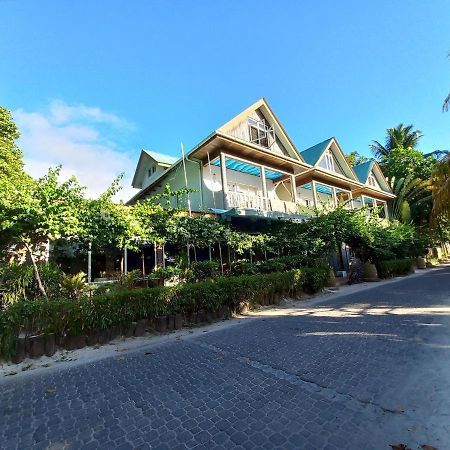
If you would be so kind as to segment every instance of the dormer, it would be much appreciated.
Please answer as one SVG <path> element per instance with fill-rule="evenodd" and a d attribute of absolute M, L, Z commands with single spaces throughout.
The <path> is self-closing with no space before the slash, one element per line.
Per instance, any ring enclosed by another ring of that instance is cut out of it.
<path fill-rule="evenodd" d="M 146 187 L 158 176 L 174 164 L 177 160 L 177 158 L 172 156 L 144 149 L 141 152 L 132 183 L 133 188 L 142 189 Z"/>
<path fill-rule="evenodd" d="M 375 160 L 371 159 L 363 163 L 354 166 L 354 170 L 360 182 L 364 184 L 368 187 L 379 191 L 388 192 L 392 192 L 383 174 L 379 165 Z"/>

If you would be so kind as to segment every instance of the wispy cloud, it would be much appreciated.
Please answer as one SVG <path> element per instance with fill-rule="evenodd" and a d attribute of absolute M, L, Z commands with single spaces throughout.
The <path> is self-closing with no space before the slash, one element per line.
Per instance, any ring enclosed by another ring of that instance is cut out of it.
<path fill-rule="evenodd" d="M 114 114 L 104 111 L 98 107 L 79 105 L 69 105 L 60 100 L 54 100 L 45 111 L 28 111 L 21 109 L 14 111 L 14 117 L 21 132 L 19 143 L 24 152 L 26 170 L 34 177 L 39 177 L 46 173 L 49 167 L 62 166 L 62 177 L 76 176 L 80 183 L 87 187 L 87 195 L 96 196 L 103 192 L 120 173 L 126 172 L 122 183 L 124 187 L 118 195 L 119 199 L 127 200 L 137 192 L 130 185 L 136 162 L 129 153 L 118 148 L 115 139 L 122 138 L 134 129 L 134 125 L 126 120 Z"/>

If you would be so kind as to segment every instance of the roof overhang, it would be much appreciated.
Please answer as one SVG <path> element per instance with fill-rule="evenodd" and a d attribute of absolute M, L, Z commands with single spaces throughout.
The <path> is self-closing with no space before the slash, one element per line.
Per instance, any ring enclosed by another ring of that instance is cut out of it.
<path fill-rule="evenodd" d="M 390 200 L 396 198 L 396 195 L 390 192 L 383 191 L 378 189 L 375 189 L 366 185 L 365 184 L 362 188 L 356 189 L 353 192 L 352 190 L 352 194 L 355 198 L 355 196 L 363 195 L 377 199 L 382 200 Z"/>
<path fill-rule="evenodd" d="M 365 187 L 361 183 L 346 177 L 338 173 L 328 171 L 319 167 L 314 167 L 309 170 L 303 173 L 296 176 L 296 184 L 297 186 L 309 183 L 310 182 L 315 181 L 319 183 L 323 182 L 322 183 L 335 186 L 339 188 L 348 190 L 352 191 L 352 190 Z"/>
<path fill-rule="evenodd" d="M 311 167 L 302 161 L 301 161 L 282 154 L 271 151 L 260 146 L 228 135 L 217 131 L 212 134 L 202 143 L 191 151 L 188 156 L 198 159 L 205 165 L 217 157 L 222 151 L 230 156 L 240 157 L 252 162 L 293 174 L 302 173 Z"/>

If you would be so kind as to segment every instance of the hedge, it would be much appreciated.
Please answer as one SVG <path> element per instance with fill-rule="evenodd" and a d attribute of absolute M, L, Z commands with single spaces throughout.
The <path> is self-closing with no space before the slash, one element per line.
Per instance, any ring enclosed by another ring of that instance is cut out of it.
<path fill-rule="evenodd" d="M 377 265 L 378 274 L 380 278 L 389 278 L 391 277 L 405 275 L 411 272 L 412 268 L 412 263 L 411 259 L 396 259 L 392 260 L 380 261 Z"/>
<path fill-rule="evenodd" d="M 235 311 L 243 301 L 251 305 L 262 303 L 268 296 L 281 295 L 297 296 L 300 291 L 316 292 L 326 285 L 329 268 L 319 267 L 315 268 L 295 269 L 287 272 L 229 277 L 222 277 L 193 284 L 181 284 L 170 287 L 161 286 L 157 287 L 115 291 L 96 296 L 72 300 L 62 298 L 42 300 L 23 300 L 12 305 L 0 312 L 0 356 L 7 357 L 13 352 L 19 332 L 27 335 L 50 334 L 61 336 L 69 335 L 74 336 L 87 334 L 96 330 L 104 330 L 114 327 L 124 327 L 141 319 L 153 319 L 159 316 L 178 314 L 187 315 L 201 310 L 216 311 L 225 306 Z"/>

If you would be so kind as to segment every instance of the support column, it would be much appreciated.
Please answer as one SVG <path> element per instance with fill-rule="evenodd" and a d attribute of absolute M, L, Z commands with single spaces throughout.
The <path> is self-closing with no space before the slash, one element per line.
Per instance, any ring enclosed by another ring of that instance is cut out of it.
<path fill-rule="evenodd" d="M 314 180 L 311 183 L 312 187 L 313 197 L 313 203 L 315 208 L 317 208 L 318 201 L 317 200 L 316 183 Z"/>
<path fill-rule="evenodd" d="M 268 209 L 267 189 L 266 179 L 265 172 L 265 168 L 264 166 L 260 166 L 261 175 L 261 179 L 263 198 L 263 208 L 264 210 L 268 210 L 269 208 Z"/>
<path fill-rule="evenodd" d="M 384 206 L 385 218 L 389 220 L 389 215 L 388 211 L 387 202 L 384 202 Z"/>
<path fill-rule="evenodd" d="M 338 205 L 336 190 L 336 189 L 333 185 L 332 189 L 332 193 L 333 203 L 336 208 Z"/>
<path fill-rule="evenodd" d="M 354 208 L 354 204 L 353 195 L 351 191 L 351 190 L 349 191 L 350 201 L 351 209 L 353 210 Z"/>
<path fill-rule="evenodd" d="M 127 274 L 128 272 L 128 257 L 127 248 L 125 245 L 124 250 L 124 274 Z"/>
<path fill-rule="evenodd" d="M 292 198 L 294 203 L 297 203 L 297 195 L 296 186 L 295 175 L 291 175 L 290 177 L 291 181 L 291 186 Z"/>
<path fill-rule="evenodd" d="M 222 186 L 223 198 L 223 209 L 227 210 L 228 208 L 229 210 L 227 195 L 227 185 L 226 164 L 226 160 L 225 155 L 224 153 L 220 153 L 220 157 L 221 177 Z"/>
<path fill-rule="evenodd" d="M 87 282 L 90 283 L 92 282 L 92 246 L 91 242 L 89 242 L 88 247 L 88 261 L 87 278 Z"/>

